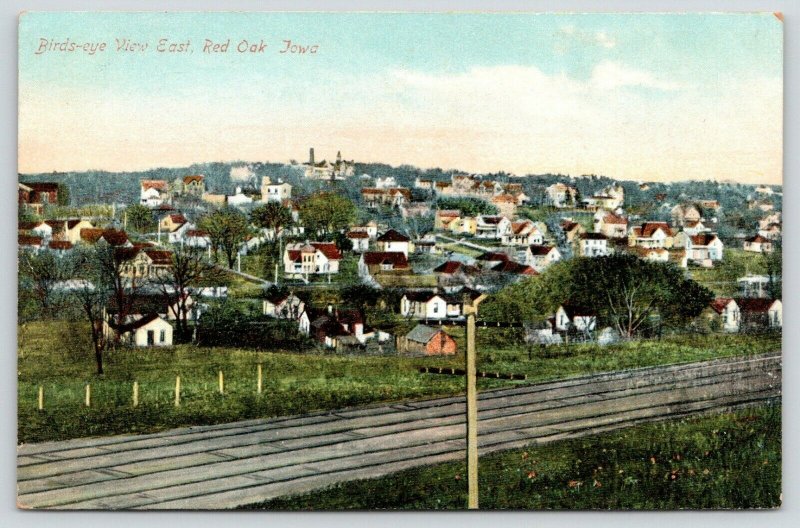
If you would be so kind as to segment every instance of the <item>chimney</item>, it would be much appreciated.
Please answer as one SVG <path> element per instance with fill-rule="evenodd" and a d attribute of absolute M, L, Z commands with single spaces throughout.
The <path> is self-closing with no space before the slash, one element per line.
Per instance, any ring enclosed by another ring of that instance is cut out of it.
<path fill-rule="evenodd" d="M 337 162 L 341 162 L 342 159 L 341 155 L 341 151 L 338 151 L 337 154 Z"/>
<path fill-rule="evenodd" d="M 309 151 L 309 162 L 312 166 L 315 162 L 314 153 L 314 149 L 312 146 Z"/>

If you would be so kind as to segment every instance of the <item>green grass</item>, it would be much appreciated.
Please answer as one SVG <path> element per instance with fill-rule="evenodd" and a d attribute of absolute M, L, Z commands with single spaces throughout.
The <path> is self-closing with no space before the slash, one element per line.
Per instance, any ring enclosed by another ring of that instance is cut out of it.
<path fill-rule="evenodd" d="M 123 349 L 106 353 L 106 375 L 97 377 L 86 326 L 58 321 L 29 323 L 19 328 L 18 375 L 19 442 L 32 442 L 87 436 L 155 431 L 178 426 L 212 424 L 261 417 L 270 417 L 382 402 L 436 397 L 463 393 L 464 379 L 459 377 L 418 373 L 418 366 L 463 368 L 463 329 L 452 330 L 462 352 L 450 358 L 371 357 L 283 351 L 262 352 L 232 348 L 201 348 L 185 345 L 167 349 Z M 528 374 L 528 382 L 638 367 L 774 351 L 780 349 L 780 336 L 674 336 L 658 342 L 627 343 L 606 347 L 586 345 L 551 347 L 543 352 L 536 348 L 529 361 L 527 347 L 507 343 L 504 330 L 478 329 L 478 369 L 494 372 Z M 480 379 L 478 388 L 485 390 L 522 382 Z M 174 407 L 174 385 L 177 374 L 182 379 L 182 405 Z M 259 397 L 256 393 L 256 365 L 262 364 L 264 391 Z M 140 406 L 131 407 L 132 381 L 140 385 Z M 226 381 L 226 395 L 217 394 L 217 371 L 222 370 Z M 92 384 L 92 407 L 83 406 L 84 387 L 87 382 Z M 45 411 L 37 411 L 38 385 L 44 386 Z"/>
<path fill-rule="evenodd" d="M 730 413 L 638 426 L 606 434 L 491 454 L 481 458 L 479 472 L 479 504 L 481 509 L 577 510 L 596 509 L 635 509 L 775 508 L 781 505 L 781 408 L 775 404 Z M 409 470 L 385 477 L 346 483 L 300 496 L 277 499 L 254 505 L 251 509 L 292 510 L 389 509 L 441 510 L 465 508 L 467 495 L 465 462 L 454 462 Z"/>
<path fill-rule="evenodd" d="M 474 258 L 479 256 L 484 253 L 477 249 L 471 247 L 465 246 L 459 243 L 450 243 L 441 245 L 441 249 L 444 251 L 451 251 L 459 253 Z"/>
<path fill-rule="evenodd" d="M 725 248 L 722 262 L 717 262 L 713 268 L 690 268 L 690 274 L 693 279 L 713 292 L 718 296 L 733 296 L 737 294 L 737 285 L 736 280 L 744 276 L 748 273 L 755 274 L 766 274 L 766 263 L 763 255 L 745 251 L 741 249 Z"/>

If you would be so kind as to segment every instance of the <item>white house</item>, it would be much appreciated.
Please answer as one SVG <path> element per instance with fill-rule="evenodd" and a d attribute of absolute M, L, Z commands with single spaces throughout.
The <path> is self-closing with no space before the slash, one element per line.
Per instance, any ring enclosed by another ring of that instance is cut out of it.
<path fill-rule="evenodd" d="M 458 318 L 462 316 L 463 298 L 458 293 L 450 294 L 441 293 L 428 290 L 430 291 L 407 291 L 400 300 L 400 313 L 405 317 L 420 319 L 437 319 Z"/>
<path fill-rule="evenodd" d="M 579 252 L 581 256 L 592 257 L 607 256 L 610 252 L 608 246 L 608 237 L 602 233 L 582 233 L 579 238 Z"/>
<path fill-rule="evenodd" d="M 595 213 L 594 218 L 594 231 L 603 234 L 609 238 L 625 238 L 627 234 L 627 219 L 622 216 L 606 211 L 600 210 Z"/>
<path fill-rule="evenodd" d="M 374 183 L 374 187 L 380 189 L 387 189 L 397 187 L 398 185 L 394 176 L 386 176 L 384 177 L 376 177 Z"/>
<path fill-rule="evenodd" d="M 560 252 L 556 247 L 543 245 L 531 245 L 526 249 L 525 264 L 532 267 L 538 272 L 540 272 L 551 264 L 560 260 L 562 256 Z"/>
<path fill-rule="evenodd" d="M 205 249 L 211 246 L 211 241 L 209 233 L 207 231 L 191 228 L 186 230 L 183 237 L 184 244 L 188 247 Z"/>
<path fill-rule="evenodd" d="M 562 183 L 556 183 L 546 188 L 545 193 L 545 200 L 547 204 L 559 208 L 574 206 L 575 204 L 577 193 L 577 189 Z"/>
<path fill-rule="evenodd" d="M 719 320 L 720 329 L 725 332 L 738 332 L 740 327 L 740 310 L 738 305 L 734 299 L 730 298 L 718 298 L 711 301 L 709 313 L 710 318 Z"/>
<path fill-rule="evenodd" d="M 265 203 L 270 202 L 282 203 L 291 198 L 292 190 L 292 186 L 278 179 L 278 183 L 271 183 L 270 178 L 265 176 L 262 180 L 261 187 L 261 192 L 262 196 L 261 201 Z"/>
<path fill-rule="evenodd" d="M 393 229 L 390 229 L 377 238 L 377 246 L 379 251 L 384 252 L 402 252 L 407 257 L 409 253 L 413 251 L 412 244 L 410 238 Z"/>
<path fill-rule="evenodd" d="M 634 246 L 646 248 L 672 248 L 674 241 L 674 235 L 672 230 L 667 222 L 645 222 L 640 226 L 632 227 L 629 234 L 629 246 Z"/>
<path fill-rule="evenodd" d="M 741 314 L 741 322 L 742 326 L 752 328 L 778 328 L 782 327 L 782 301 L 778 299 L 760 298 L 737 298 L 736 301 L 739 307 Z"/>
<path fill-rule="evenodd" d="M 373 240 L 377 238 L 378 228 L 376 221 L 370 221 L 363 225 L 359 226 L 355 226 L 351 227 L 350 232 L 366 232 L 370 240 Z"/>
<path fill-rule="evenodd" d="M 53 237 L 53 228 L 45 222 L 37 221 L 32 222 L 20 222 L 18 225 L 18 231 L 39 237 L 46 242 L 50 241 Z"/>
<path fill-rule="evenodd" d="M 351 231 L 347 233 L 346 237 L 352 244 L 352 248 L 354 252 L 361 252 L 369 250 L 369 234 L 365 231 Z"/>
<path fill-rule="evenodd" d="M 278 294 L 268 296 L 263 302 L 263 314 L 270 317 L 281 319 L 289 319 L 294 320 L 298 319 L 305 310 L 305 303 L 295 295 L 290 293 Z"/>
<path fill-rule="evenodd" d="M 773 242 L 770 240 L 760 235 L 756 235 L 745 240 L 743 247 L 744 251 L 760 253 L 771 253 L 773 250 Z"/>
<path fill-rule="evenodd" d="M 713 266 L 713 262 L 723 260 L 724 245 L 717 235 L 710 233 L 703 233 L 692 236 L 685 237 L 685 245 L 687 257 L 690 261 L 704 263 L 708 264 L 708 260 Z"/>
<path fill-rule="evenodd" d="M 284 272 L 288 277 L 301 278 L 316 274 L 336 274 L 339 270 L 339 264 L 342 256 L 335 244 L 330 242 L 314 242 L 310 243 L 300 243 L 288 244 L 285 249 L 283 257 L 284 265 Z"/>
<path fill-rule="evenodd" d="M 235 194 L 231 196 L 227 196 L 227 204 L 234 207 L 246 205 L 253 203 L 253 199 L 249 196 L 243 194 L 241 187 L 236 187 Z"/>
<path fill-rule="evenodd" d="M 502 245 L 515 246 L 542 245 L 544 242 L 544 234 L 538 229 L 534 223 L 528 220 L 517 222 L 512 222 L 508 231 L 502 237 Z"/>
<path fill-rule="evenodd" d="M 567 303 L 563 303 L 557 310 L 555 316 L 555 329 L 562 332 L 568 331 L 573 328 L 579 332 L 590 333 L 594 331 L 596 327 L 597 318 L 595 312 L 589 308 L 577 306 Z"/>
<path fill-rule="evenodd" d="M 164 180 L 142 180 L 140 183 L 140 203 L 149 207 L 157 207 L 169 201 L 169 183 Z"/>
<path fill-rule="evenodd" d="M 144 315 L 136 314 L 128 317 L 129 321 L 116 328 L 112 322 L 104 321 L 104 333 L 108 339 L 116 334 L 116 330 L 120 330 L 121 340 L 133 346 L 142 347 L 150 347 L 155 346 L 159 347 L 172 346 L 173 342 L 173 326 L 160 316 L 156 314 L 150 314 Z"/>
<path fill-rule="evenodd" d="M 476 222 L 476 238 L 498 239 L 502 240 L 503 236 L 508 235 L 511 229 L 511 223 L 509 219 L 503 216 L 489 215 L 482 215 L 477 217 Z"/>

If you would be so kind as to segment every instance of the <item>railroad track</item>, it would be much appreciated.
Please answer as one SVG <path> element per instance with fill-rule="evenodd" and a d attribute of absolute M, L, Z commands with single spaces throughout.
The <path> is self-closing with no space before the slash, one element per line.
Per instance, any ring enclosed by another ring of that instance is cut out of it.
<path fill-rule="evenodd" d="M 376 477 L 410 468 L 464 458 L 465 454 L 465 402 L 462 396 L 314 413 L 308 415 L 185 428 L 144 435 L 81 439 L 18 446 L 18 503 L 20 507 L 58 509 L 213 509 L 230 508 L 326 487 L 339 482 Z M 607 373 L 483 392 L 479 396 L 479 448 L 482 455 L 495 451 L 589 435 L 649 422 L 724 411 L 781 397 L 781 354 L 764 355 Z"/>

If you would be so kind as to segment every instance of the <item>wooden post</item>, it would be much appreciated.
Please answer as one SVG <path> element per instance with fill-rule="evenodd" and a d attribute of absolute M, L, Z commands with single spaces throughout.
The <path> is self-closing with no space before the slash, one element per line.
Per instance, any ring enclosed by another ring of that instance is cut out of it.
<path fill-rule="evenodd" d="M 260 394 L 262 393 L 262 387 L 263 389 L 262 380 L 262 365 L 258 363 L 257 368 L 257 393 Z"/>
<path fill-rule="evenodd" d="M 175 391 L 175 406 L 178 407 L 180 406 L 180 389 L 181 385 L 180 380 L 180 376 L 176 376 Z"/>
<path fill-rule="evenodd" d="M 478 509 L 478 454 L 477 431 L 478 412 L 477 405 L 476 356 L 476 326 L 477 306 L 486 296 L 482 295 L 473 301 L 465 295 L 463 311 L 466 318 L 466 368 L 467 408 L 467 457 L 468 489 L 468 509 Z"/>
<path fill-rule="evenodd" d="M 219 369 L 218 378 L 219 392 L 221 395 L 224 394 L 224 380 L 223 371 Z"/>
<path fill-rule="evenodd" d="M 90 384 L 87 383 L 85 387 L 85 406 L 90 408 L 91 404 L 91 388 Z"/>
<path fill-rule="evenodd" d="M 133 407 L 137 407 L 139 402 L 139 389 L 138 382 L 134 380 L 133 387 Z"/>
<path fill-rule="evenodd" d="M 40 385 L 38 391 L 38 410 L 43 412 L 44 408 L 44 392 L 43 387 L 44 386 Z"/>

